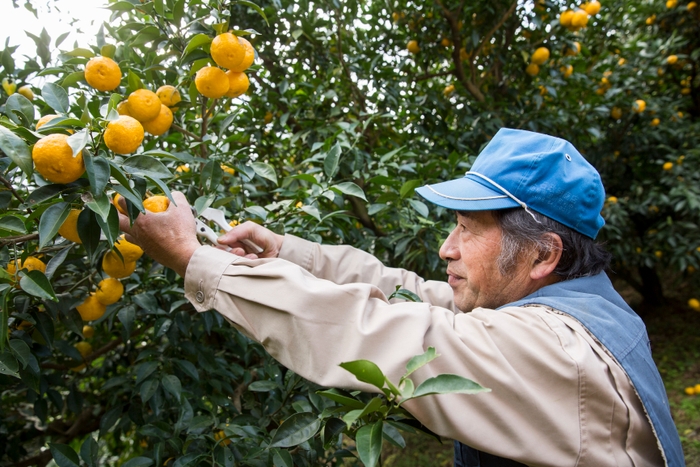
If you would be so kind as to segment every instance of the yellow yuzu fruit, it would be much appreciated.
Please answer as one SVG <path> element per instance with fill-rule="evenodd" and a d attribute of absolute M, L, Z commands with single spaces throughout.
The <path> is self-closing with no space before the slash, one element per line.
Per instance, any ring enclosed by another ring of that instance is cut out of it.
<path fill-rule="evenodd" d="M 658 126 L 660 123 L 660 119 L 658 118 L 654 118 L 650 123 L 651 126 Z"/>
<path fill-rule="evenodd" d="M 129 214 L 123 209 L 119 203 L 119 198 L 120 200 L 121 196 L 119 193 L 116 193 L 113 198 L 112 200 L 112 204 L 116 207 L 119 212 L 125 215 Z"/>
<path fill-rule="evenodd" d="M 597 0 L 593 0 L 583 5 L 583 9 L 590 15 L 592 16 L 596 14 L 600 11 L 601 5 L 599 1 Z"/>
<path fill-rule="evenodd" d="M 243 94 L 248 90 L 249 84 L 249 80 L 247 76 L 244 72 L 238 72 L 230 70 L 226 74 L 227 78 L 229 82 L 229 88 L 225 95 L 226 97 L 233 98 L 237 97 Z"/>
<path fill-rule="evenodd" d="M 694 395 L 695 393 L 695 389 L 692 385 L 691 387 L 686 387 L 684 390 L 685 394 L 690 395 Z"/>
<path fill-rule="evenodd" d="M 90 338 L 94 337 L 95 331 L 95 330 L 92 326 L 88 325 L 84 325 L 82 329 L 83 336 L 86 338 Z"/>
<path fill-rule="evenodd" d="M 677 0 L 667 0 L 666 2 L 666 6 L 668 9 L 675 8 L 677 5 Z"/>
<path fill-rule="evenodd" d="M 663 169 L 663 170 L 667 171 L 672 169 L 674 165 L 673 162 L 667 161 L 669 162 L 665 162 L 662 167 Z"/>
<path fill-rule="evenodd" d="M 454 92 L 455 90 L 455 86 L 452 84 L 448 84 L 443 90 L 443 94 L 446 96 Z"/>
<path fill-rule="evenodd" d="M 18 260 L 8 263 L 7 268 L 8 273 L 13 275 L 19 270 L 26 269 L 27 271 L 38 270 L 43 273 L 46 271 L 46 265 L 43 261 L 38 258 L 32 256 L 28 256 L 24 261 Z"/>
<path fill-rule="evenodd" d="M 639 99 L 635 101 L 633 105 L 633 110 L 637 113 L 643 113 L 646 107 L 646 104 L 644 100 Z"/>
<path fill-rule="evenodd" d="M 614 196 L 609 196 L 607 200 L 609 204 L 616 204 L 618 202 L 618 198 Z"/>
<path fill-rule="evenodd" d="M 82 244 L 82 242 L 79 235 L 77 226 L 78 218 L 82 210 L 78 209 L 71 209 L 66 219 L 58 230 L 59 235 L 75 243 Z"/>
<path fill-rule="evenodd" d="M 534 51 L 531 57 L 531 62 L 537 65 L 542 65 L 548 60 L 550 56 L 550 52 L 548 48 L 544 47 L 540 47 Z"/>
<path fill-rule="evenodd" d="M 136 267 L 136 262 L 124 262 L 114 251 L 109 251 L 104 254 L 102 262 L 102 269 L 105 274 L 116 279 L 124 278 L 130 276 L 134 271 Z"/>
<path fill-rule="evenodd" d="M 560 24 L 563 26 L 567 27 L 571 26 L 572 19 L 575 11 L 571 10 L 568 9 L 561 13 L 560 18 Z"/>
<path fill-rule="evenodd" d="M 103 316 L 106 310 L 106 306 L 98 301 L 94 294 L 90 294 L 81 304 L 76 307 L 83 321 L 91 321 L 96 320 Z"/>
<path fill-rule="evenodd" d="M 530 63 L 526 68 L 526 70 L 525 70 L 527 74 L 534 77 L 535 76 L 539 73 L 540 69 L 538 65 L 534 63 Z"/>
<path fill-rule="evenodd" d="M 671 55 L 666 58 L 666 63 L 670 65 L 674 65 L 678 60 L 678 59 L 677 55 Z"/>
<path fill-rule="evenodd" d="M 238 72 L 242 72 L 249 68 L 253 64 L 255 57 L 255 52 L 253 47 L 251 43 L 246 39 L 242 37 L 238 37 L 239 41 L 243 46 L 245 51 L 244 56 L 240 63 L 234 66 L 228 67 L 231 71 Z"/>
<path fill-rule="evenodd" d="M 173 122 L 173 114 L 169 107 L 161 103 L 161 107 L 159 115 L 153 119 L 142 123 L 143 129 L 147 132 L 155 136 L 160 136 L 169 130 Z"/>
<path fill-rule="evenodd" d="M 183 173 L 190 172 L 191 168 L 186 165 L 180 165 L 176 168 L 176 172 L 179 173 Z"/>
<path fill-rule="evenodd" d="M 90 86 L 100 91 L 111 91 L 117 88 L 121 81 L 121 71 L 119 66 L 115 61 L 108 57 L 93 57 L 87 62 L 85 69 L 85 79 Z"/>
<path fill-rule="evenodd" d="M 58 117 L 59 117 L 59 115 L 53 114 L 50 114 L 43 116 L 38 120 L 36 124 L 35 129 L 38 130 L 44 125 L 50 121 Z"/>
<path fill-rule="evenodd" d="M 18 93 L 26 98 L 31 101 L 35 98 L 34 94 L 30 86 L 26 85 L 20 87 L 17 91 L 17 93 Z"/>
<path fill-rule="evenodd" d="M 159 99 L 161 103 L 169 107 L 177 105 L 181 100 L 181 96 L 179 90 L 175 87 L 171 85 L 163 85 L 157 89 L 156 94 Z"/>
<path fill-rule="evenodd" d="M 135 151 L 141 144 L 144 137 L 144 129 L 141 123 L 133 117 L 125 115 L 120 115 L 116 120 L 110 121 L 104 133 L 104 142 L 109 149 L 118 154 L 129 154 Z"/>
<path fill-rule="evenodd" d="M 444 37 L 441 41 L 441 45 L 444 47 L 449 47 L 453 44 L 452 43 L 451 39 Z"/>
<path fill-rule="evenodd" d="M 565 53 L 565 55 L 570 56 L 575 56 L 579 54 L 581 49 L 581 44 L 577 41 L 576 41 L 572 43 L 573 47 L 567 47 Z"/>
<path fill-rule="evenodd" d="M 407 45 L 407 49 L 410 53 L 415 54 L 419 53 L 420 49 L 420 47 L 417 40 L 410 40 Z"/>
<path fill-rule="evenodd" d="M 138 89 L 130 94 L 127 99 L 131 116 L 142 123 L 154 119 L 159 115 L 162 103 L 156 94 L 148 89 Z"/>
<path fill-rule="evenodd" d="M 143 202 L 143 205 L 146 210 L 152 212 L 164 212 L 168 208 L 170 201 L 166 196 L 156 195 L 145 199 Z"/>
<path fill-rule="evenodd" d="M 133 117 L 130 112 L 129 109 L 128 100 L 123 100 L 125 101 L 121 101 L 117 106 L 116 109 L 119 115 L 124 115 Z"/>
<path fill-rule="evenodd" d="M 569 64 L 570 65 L 562 66 L 560 70 L 564 78 L 566 78 L 570 77 L 574 70 L 573 65 Z"/>
<path fill-rule="evenodd" d="M 67 141 L 69 136 L 62 134 L 51 134 L 42 138 L 35 143 L 32 152 L 32 158 L 34 162 L 35 170 L 46 179 L 55 183 L 70 183 L 78 179 L 85 172 L 85 168 L 83 159 L 82 152 L 73 157 L 73 150 Z"/>
<path fill-rule="evenodd" d="M 573 14 L 571 18 L 571 27 L 578 28 L 582 28 L 586 27 L 589 19 L 589 15 L 586 11 L 582 9 L 577 9 Z"/>
<path fill-rule="evenodd" d="M 90 354 L 91 354 L 93 349 L 91 344 L 89 342 L 85 341 L 80 341 L 75 344 L 74 347 L 78 350 L 81 355 L 81 356 L 85 357 Z"/>
<path fill-rule="evenodd" d="M 697 7 L 697 3 L 694 1 L 692 1 L 687 4 L 687 10 L 690 11 L 691 11 Z"/>
<path fill-rule="evenodd" d="M 264 117 L 264 120 L 265 124 L 269 124 L 271 122 L 273 118 L 273 114 L 269 111 L 267 111 Z"/>
<path fill-rule="evenodd" d="M 210 51 L 212 58 L 217 65 L 224 68 L 231 69 L 239 65 L 244 60 L 246 52 L 244 44 L 240 41 L 238 37 L 231 33 L 228 32 L 215 36 L 211 44 Z"/>
<path fill-rule="evenodd" d="M 114 248 L 118 250 L 126 262 L 136 261 L 136 260 L 140 259 L 144 252 L 138 245 L 132 243 L 125 239 L 125 235 L 121 235 L 114 244 Z"/>
<path fill-rule="evenodd" d="M 699 300 L 695 298 L 691 298 L 690 300 L 689 298 L 688 305 L 689 307 L 696 311 L 700 311 L 700 300 Z"/>
<path fill-rule="evenodd" d="M 621 118 L 622 116 L 622 112 L 621 108 L 617 107 L 613 107 L 610 114 L 613 119 L 617 120 Z"/>
<path fill-rule="evenodd" d="M 117 279 L 109 276 L 108 278 L 104 279 L 97 284 L 97 289 L 94 294 L 97 300 L 104 305 L 110 305 L 117 302 L 123 296 L 124 290 L 123 284 Z"/>
<path fill-rule="evenodd" d="M 195 85 L 199 93 L 209 98 L 216 99 L 224 96 L 228 91 L 230 86 L 228 77 L 224 71 L 217 67 L 208 66 L 202 68 L 196 73 L 195 80 Z"/>
<path fill-rule="evenodd" d="M 225 173 L 232 176 L 235 174 L 235 169 L 232 168 L 225 165 L 221 164 L 221 168 L 224 172 Z"/>
<path fill-rule="evenodd" d="M 11 78 L 5 77 L 2 81 L 2 86 L 6 93 L 10 96 L 14 94 L 16 90 L 17 84 Z"/>

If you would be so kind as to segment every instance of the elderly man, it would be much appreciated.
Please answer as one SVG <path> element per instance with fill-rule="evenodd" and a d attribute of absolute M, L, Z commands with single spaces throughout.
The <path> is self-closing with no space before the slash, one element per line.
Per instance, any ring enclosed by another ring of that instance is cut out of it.
<path fill-rule="evenodd" d="M 598 174 L 568 141 L 532 132 L 502 129 L 492 139 L 463 178 L 419 188 L 419 194 L 433 203 L 455 211 L 456 226 L 439 250 L 447 265 L 447 282 L 426 281 L 405 270 L 388 268 L 371 255 L 347 246 L 322 246 L 291 236 L 281 236 L 250 222 L 224 235 L 219 242 L 232 248 L 230 253 L 199 244 L 194 233 L 194 222 L 184 196 L 177 193 L 168 211 L 138 216 L 132 227 L 123 215 L 121 227 L 155 259 L 184 276 L 186 296 L 200 312 L 215 308 L 286 366 L 319 385 L 370 390 L 337 364 L 363 358 L 377 363 L 393 381 L 399 379 L 409 358 L 433 346 L 442 355 L 415 373 L 416 383 L 442 373 L 459 374 L 492 389 L 480 395 L 442 395 L 409 401 L 405 406 L 416 418 L 439 435 L 455 439 L 455 466 L 683 466 L 683 455 L 662 382 L 653 361 L 644 324 L 615 291 L 604 272 L 610 257 L 594 240 L 604 222 L 600 214 L 605 194 Z M 398 284 L 416 293 L 424 302 L 414 303 L 386 300 Z M 244 240 L 251 240 L 265 249 L 258 257 L 244 251 Z"/>

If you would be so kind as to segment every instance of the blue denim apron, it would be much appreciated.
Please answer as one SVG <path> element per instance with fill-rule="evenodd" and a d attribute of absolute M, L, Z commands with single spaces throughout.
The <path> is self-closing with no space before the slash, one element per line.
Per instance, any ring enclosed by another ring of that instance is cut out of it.
<path fill-rule="evenodd" d="M 571 316 L 582 324 L 614 357 L 628 375 L 648 415 L 669 467 L 684 467 L 685 463 L 679 436 L 671 414 L 665 388 L 651 354 L 650 345 L 645 326 L 640 317 L 631 309 L 614 289 L 607 275 L 601 274 L 557 283 L 543 288 L 520 300 L 502 307 L 521 306 L 534 304 L 547 306 Z M 512 467 L 525 465 L 479 451 L 455 441 L 455 467 Z"/>

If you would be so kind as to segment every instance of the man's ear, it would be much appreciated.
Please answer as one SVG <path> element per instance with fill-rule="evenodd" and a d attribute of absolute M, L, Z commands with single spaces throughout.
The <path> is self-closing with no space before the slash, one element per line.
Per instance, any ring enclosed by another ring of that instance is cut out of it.
<path fill-rule="evenodd" d="M 548 247 L 542 251 L 534 261 L 531 268 L 530 275 L 531 279 L 536 280 L 543 279 L 553 273 L 561 258 L 563 248 L 563 244 L 560 236 L 554 233 L 549 232 L 544 235 Z"/>

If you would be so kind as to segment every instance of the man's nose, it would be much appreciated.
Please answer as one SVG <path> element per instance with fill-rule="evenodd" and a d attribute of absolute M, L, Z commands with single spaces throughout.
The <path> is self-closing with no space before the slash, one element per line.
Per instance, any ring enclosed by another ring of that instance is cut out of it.
<path fill-rule="evenodd" d="M 459 259 L 459 249 L 458 247 L 456 229 L 454 229 L 448 236 L 440 248 L 439 253 L 440 258 L 447 261 Z"/>

